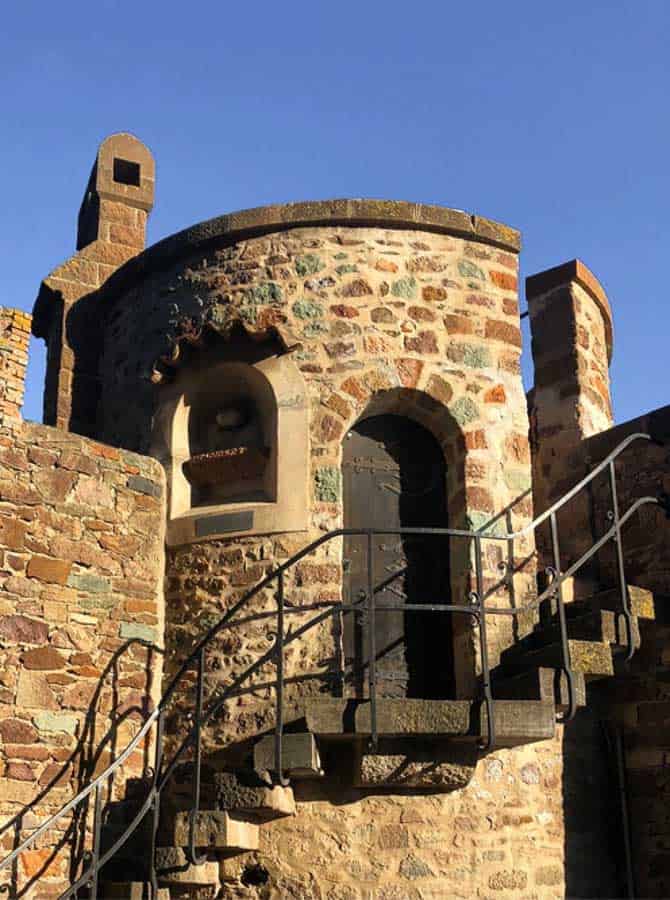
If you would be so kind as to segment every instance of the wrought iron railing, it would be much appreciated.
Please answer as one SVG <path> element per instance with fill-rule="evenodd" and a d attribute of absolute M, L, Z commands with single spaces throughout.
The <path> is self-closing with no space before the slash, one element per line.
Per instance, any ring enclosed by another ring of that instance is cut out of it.
<path fill-rule="evenodd" d="M 538 609 L 544 601 L 555 597 L 560 635 L 561 667 L 566 676 L 567 702 L 561 721 L 570 721 L 577 709 L 563 590 L 564 582 L 578 572 L 611 540 L 615 544 L 620 610 L 626 624 L 625 659 L 630 659 L 634 651 L 633 617 L 627 589 L 621 531 L 638 509 L 647 504 L 660 505 L 670 519 L 670 499 L 667 495 L 639 497 L 622 515 L 619 509 L 615 461 L 632 442 L 653 439 L 639 432 L 626 438 L 597 466 L 558 501 L 518 532 L 472 531 L 448 528 L 338 529 L 323 535 L 279 566 L 243 595 L 199 641 L 171 680 L 160 701 L 123 753 L 66 805 L 46 821 L 0 862 L 0 870 L 16 864 L 18 857 L 63 818 L 95 795 L 91 850 L 81 873 L 59 899 L 75 897 L 85 888 L 90 900 L 97 898 L 99 873 L 134 833 L 147 815 L 151 813 L 151 880 L 154 898 L 158 888 L 154 860 L 162 794 L 180 762 L 192 750 L 193 772 L 187 859 L 194 864 L 200 862 L 195 842 L 195 827 L 200 808 L 203 728 L 218 717 L 227 702 L 266 664 L 275 664 L 274 776 L 279 783 L 287 785 L 282 758 L 285 694 L 285 649 L 304 634 L 337 614 L 367 615 L 368 622 L 367 690 L 370 707 L 370 747 L 375 751 L 378 741 L 375 617 L 386 612 L 414 614 L 439 612 L 471 617 L 479 634 L 481 698 L 486 708 L 486 732 L 480 747 L 486 752 L 496 745 L 496 721 L 486 627 L 490 616 L 519 617 L 522 613 Z M 374 537 L 389 535 L 433 540 L 439 538 L 468 542 L 474 564 L 474 586 L 464 603 L 379 603 L 375 597 L 399 572 L 379 584 L 374 583 Z M 367 589 L 357 602 L 321 602 L 293 607 L 285 598 L 287 573 L 308 556 L 330 541 L 349 536 L 365 537 L 367 547 Z M 206 708 L 205 704 L 206 653 L 220 632 L 240 622 L 234 617 L 265 589 L 276 585 L 276 612 L 262 614 L 277 619 L 275 644 L 222 690 Z M 484 582 L 482 542 L 486 541 L 505 542 L 509 560 L 514 560 L 514 542 L 534 532 L 548 522 L 550 537 L 549 585 L 524 606 L 488 606 Z M 102 851 L 103 790 L 139 743 L 147 740 L 154 727 L 155 766 L 147 773 L 148 792 L 136 813 L 110 847 Z M 603 472 L 608 471 L 612 505 L 609 528 L 576 560 L 562 570 L 557 513 L 582 492 Z M 182 684 L 191 682 L 192 670 L 196 672 L 193 723 L 167 763 L 163 760 L 165 726 L 168 706 Z M 314 611 L 317 615 L 295 629 L 286 631 L 286 616 Z M 504 518 L 509 529 L 511 518 L 507 512 Z"/>

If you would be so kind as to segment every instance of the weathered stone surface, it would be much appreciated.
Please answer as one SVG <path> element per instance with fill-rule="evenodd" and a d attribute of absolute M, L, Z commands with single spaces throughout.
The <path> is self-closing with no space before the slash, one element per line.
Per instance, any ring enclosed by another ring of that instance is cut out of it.
<path fill-rule="evenodd" d="M 44 622 L 19 615 L 9 615 L 0 618 L 0 636 L 8 640 L 23 643 L 28 643 L 41 644 L 45 643 L 48 637 L 48 625 Z"/>
<path fill-rule="evenodd" d="M 33 556 L 28 562 L 26 572 L 29 577 L 56 584 L 65 585 L 67 581 L 72 565 L 73 564 L 69 561 L 41 556 Z"/>
<path fill-rule="evenodd" d="M 171 884 L 196 887 L 201 886 L 218 885 L 218 861 L 207 861 L 198 866 L 188 863 L 185 852 L 181 847 L 157 847 L 156 852 L 156 865 L 159 881 L 163 884 Z"/>
<path fill-rule="evenodd" d="M 216 773 L 214 780 L 217 808 L 231 812 L 238 816 L 243 813 L 247 818 L 252 815 L 255 821 L 265 821 L 295 814 L 295 804 L 292 788 L 278 786 L 273 786 L 269 780 L 264 780 L 254 773 Z"/>
<path fill-rule="evenodd" d="M 73 735 L 77 732 L 78 720 L 77 716 L 65 713 L 55 712 L 40 712 L 34 716 L 33 720 L 39 732 L 62 732 Z"/>
<path fill-rule="evenodd" d="M 194 835 L 195 846 L 201 849 L 213 849 L 239 852 L 257 850 L 259 845 L 259 825 L 253 822 L 245 821 L 226 811 L 201 811 L 196 817 Z M 190 812 L 177 813 L 175 825 L 175 844 L 180 847 L 187 846 L 189 840 Z"/>
<path fill-rule="evenodd" d="M 282 736 L 282 767 L 292 778 L 313 778 L 322 776 L 321 762 L 314 735 L 310 733 L 287 733 Z M 275 744 L 274 735 L 269 735 L 260 739 L 254 746 L 254 769 L 258 772 L 273 771 L 275 766 Z"/>
<path fill-rule="evenodd" d="M 451 791 L 465 787 L 473 777 L 477 763 L 478 753 L 476 746 L 442 742 L 395 740 L 381 740 L 377 754 L 367 753 L 360 749 L 356 761 L 355 783 L 362 787 L 423 788 L 440 791 Z"/>

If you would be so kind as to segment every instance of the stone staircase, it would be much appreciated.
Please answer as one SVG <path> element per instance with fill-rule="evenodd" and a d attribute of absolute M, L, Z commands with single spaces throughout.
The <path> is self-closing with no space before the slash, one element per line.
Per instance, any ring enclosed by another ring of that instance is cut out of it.
<path fill-rule="evenodd" d="M 288 718 L 282 740 L 283 770 L 293 783 L 322 777 L 333 761 L 349 761 L 349 784 L 362 789 L 407 788 L 449 791 L 465 786 L 472 778 L 487 730 L 486 706 L 480 701 L 377 698 L 378 747 L 371 749 L 371 709 L 370 700 L 322 697 L 309 699 Z M 268 773 L 274 767 L 275 737 L 271 733 L 257 740 L 248 768 L 214 773 L 203 791 L 202 809 L 195 821 L 195 846 L 202 859 L 193 865 L 186 856 L 189 837 L 188 783 L 183 785 L 184 794 L 172 796 L 161 816 L 156 860 L 160 900 L 212 900 L 219 895 L 226 858 L 259 850 L 260 828 L 275 819 L 296 814 L 292 788 L 274 785 Z M 501 653 L 499 666 L 492 672 L 497 747 L 512 747 L 554 737 L 557 712 L 567 707 L 567 686 L 563 668 L 555 597 L 548 599 L 540 611 L 540 620 L 532 632 Z M 617 590 L 599 590 L 586 580 L 568 579 L 563 590 L 577 707 L 587 703 L 587 683 L 609 679 L 614 687 L 623 675 L 619 661 L 625 653 L 625 628 Z M 103 898 L 137 900 L 150 896 L 147 860 L 130 852 L 111 861 L 110 871 L 128 873 L 129 881 L 101 880 Z M 655 618 L 652 593 L 629 585 L 634 645 L 639 647 L 641 627 Z M 124 822 L 110 823 L 109 841 Z M 129 843 L 139 847 L 143 842 L 134 836 Z M 625 704 L 618 705 L 619 714 L 625 716 Z"/>

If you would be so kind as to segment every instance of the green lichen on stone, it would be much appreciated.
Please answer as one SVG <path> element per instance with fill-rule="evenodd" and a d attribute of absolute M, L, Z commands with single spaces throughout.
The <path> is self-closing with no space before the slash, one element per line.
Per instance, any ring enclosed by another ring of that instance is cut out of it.
<path fill-rule="evenodd" d="M 110 596 L 103 597 L 101 596 L 97 596 L 94 598 L 82 598 L 77 601 L 78 607 L 84 610 L 93 611 L 101 609 L 110 609 L 114 607 L 118 601 L 116 597 Z"/>
<path fill-rule="evenodd" d="M 462 277 L 479 280 L 480 281 L 485 281 L 485 275 L 481 268 L 480 268 L 470 261 L 464 259 L 458 261 L 458 269 L 459 273 Z"/>
<path fill-rule="evenodd" d="M 358 272 L 358 267 L 354 264 L 343 264 L 336 267 L 336 271 L 338 275 L 341 275 Z"/>
<path fill-rule="evenodd" d="M 73 587 L 79 590 L 94 593 L 109 592 L 111 588 L 109 579 L 96 575 L 84 573 L 85 574 L 71 574 L 67 582 L 68 586 Z"/>
<path fill-rule="evenodd" d="M 531 486 L 531 481 L 530 474 L 525 471 L 504 469 L 504 479 L 506 484 L 509 489 L 521 494 L 529 490 Z"/>
<path fill-rule="evenodd" d="M 135 639 L 140 639 L 151 643 L 155 643 L 157 638 L 156 629 L 152 627 L 138 623 L 124 622 L 120 622 L 119 637 L 126 640 Z"/>
<path fill-rule="evenodd" d="M 416 297 L 417 285 L 416 279 L 412 276 L 404 278 L 394 281 L 391 288 L 391 292 L 394 296 L 406 299 L 413 299 Z"/>
<path fill-rule="evenodd" d="M 306 325 L 303 330 L 303 336 L 307 338 L 311 337 L 315 337 L 328 332 L 328 327 L 324 322 L 313 321 Z"/>
<path fill-rule="evenodd" d="M 314 274 L 321 270 L 324 264 L 318 255 L 314 254 L 306 254 L 297 258 L 295 262 L 295 267 L 296 273 L 300 276 L 305 276 Z"/>
<path fill-rule="evenodd" d="M 347 259 L 348 258 L 348 254 L 344 252 L 340 252 L 334 255 L 334 259 L 339 260 Z"/>
<path fill-rule="evenodd" d="M 317 319 L 323 317 L 323 310 L 320 305 L 312 301 L 306 299 L 302 299 L 295 302 L 292 307 L 293 312 L 299 319 Z"/>
<path fill-rule="evenodd" d="M 244 292 L 245 300 L 249 303 L 255 305 L 266 304 L 280 302 L 283 297 L 282 291 L 280 286 L 273 282 L 267 282 L 251 287 Z"/>
<path fill-rule="evenodd" d="M 339 501 L 341 493 L 341 474 L 340 469 L 332 466 L 328 466 L 317 469 L 315 476 L 315 492 L 317 500 L 321 502 L 329 502 L 334 503 Z"/>
<path fill-rule="evenodd" d="M 469 424 L 479 418 L 480 412 L 478 407 L 470 397 L 464 396 L 455 402 L 450 408 L 450 412 L 457 423 L 462 426 Z"/>
<path fill-rule="evenodd" d="M 77 728 L 78 720 L 75 715 L 62 713 L 49 712 L 45 711 L 39 713 L 34 716 L 33 721 L 38 730 L 42 732 L 63 732 L 67 734 L 74 735 Z"/>
<path fill-rule="evenodd" d="M 463 364 L 471 368 L 485 368 L 492 366 L 490 351 L 486 346 L 469 345 L 463 345 Z"/>

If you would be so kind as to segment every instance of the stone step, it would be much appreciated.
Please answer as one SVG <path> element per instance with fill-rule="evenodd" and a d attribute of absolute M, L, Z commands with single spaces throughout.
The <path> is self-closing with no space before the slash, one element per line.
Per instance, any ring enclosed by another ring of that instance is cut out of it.
<path fill-rule="evenodd" d="M 624 649 L 627 644 L 627 638 L 625 620 L 621 613 L 606 609 L 594 609 L 580 602 L 577 609 L 566 615 L 566 622 L 569 639 L 610 644 L 615 649 Z M 539 624 L 533 632 L 518 642 L 519 646 L 531 651 L 560 641 L 560 623 L 555 620 L 548 624 Z M 633 646 L 637 649 L 640 645 L 640 635 L 637 617 L 633 617 L 632 624 Z"/>
<path fill-rule="evenodd" d="M 428 700 L 379 698 L 377 702 L 377 729 L 379 737 L 384 739 L 421 738 L 423 743 L 429 739 L 441 738 L 443 742 L 477 743 L 487 734 L 486 711 L 480 701 L 464 700 Z M 306 723 L 324 740 L 364 742 L 371 736 L 371 706 L 369 700 L 353 700 L 329 698 L 320 698 L 306 702 Z M 496 705 L 496 724 L 500 746 L 512 746 L 553 737 L 556 712 L 552 701 L 518 700 L 500 700 Z"/>
<path fill-rule="evenodd" d="M 534 649 L 527 649 L 521 642 L 502 652 L 500 659 L 500 674 L 506 676 L 519 674 L 529 669 L 544 668 L 562 668 L 562 648 L 558 642 Z M 609 644 L 593 641 L 574 640 L 570 639 L 568 643 L 573 671 L 584 675 L 587 681 L 612 676 L 614 672 L 612 653 Z"/>
<path fill-rule="evenodd" d="M 152 897 L 151 888 L 151 883 L 146 881 L 138 881 L 118 882 L 104 881 L 99 888 L 99 895 L 102 900 L 170 900 L 170 892 L 168 888 L 159 888 L 156 899 Z"/>
<path fill-rule="evenodd" d="M 292 788 L 278 785 L 273 785 L 267 773 L 248 772 L 221 772 L 214 775 L 215 804 L 218 810 L 232 812 L 238 817 L 242 815 L 247 819 L 257 822 L 262 822 L 295 815 L 295 803 Z"/>
<path fill-rule="evenodd" d="M 194 865 L 189 862 L 183 847 L 157 847 L 156 852 L 156 865 L 158 881 L 162 885 L 173 885 L 183 887 L 204 887 L 219 886 L 219 864 L 217 860 L 208 857 L 206 861 L 198 865 Z"/>
<path fill-rule="evenodd" d="M 563 600 L 568 616 L 572 614 L 580 615 L 582 610 L 594 609 L 610 610 L 614 612 L 621 611 L 622 606 L 619 588 L 611 588 L 603 589 L 588 581 L 584 582 L 577 581 L 573 578 L 569 578 L 563 584 Z M 627 587 L 630 608 L 632 613 L 639 618 L 652 620 L 655 618 L 653 593 L 648 590 L 628 583 Z M 542 612 L 546 615 L 555 616 L 557 611 L 557 602 L 555 598 L 550 598 L 542 605 Z M 543 589 L 541 579 L 540 590 Z"/>
<path fill-rule="evenodd" d="M 557 710 L 564 711 L 567 707 L 568 700 L 567 693 L 567 680 L 565 674 L 558 669 L 548 668 L 535 668 L 507 678 L 499 674 L 496 669 L 492 674 L 493 695 L 497 699 L 539 700 L 546 702 L 554 702 Z M 583 673 L 574 673 L 575 698 L 578 707 L 586 706 L 586 687 Z"/>
<path fill-rule="evenodd" d="M 395 788 L 428 789 L 432 792 L 448 792 L 465 787 L 473 777 L 479 756 L 477 744 L 425 740 L 417 741 L 411 738 L 399 739 L 380 739 L 376 753 L 369 752 L 363 743 L 359 741 L 354 758 L 354 786 L 364 788 Z"/>
<path fill-rule="evenodd" d="M 225 811 L 215 810 L 202 810 L 196 814 L 194 834 L 195 846 L 198 850 L 224 851 L 229 854 L 258 850 L 259 842 L 259 825 L 255 822 L 249 822 Z M 190 811 L 178 812 L 175 818 L 174 840 L 176 847 L 186 847 L 189 842 Z"/>
<path fill-rule="evenodd" d="M 295 780 L 319 778 L 323 776 L 320 758 L 314 735 L 309 732 L 282 734 L 282 766 L 286 775 Z M 263 737 L 254 745 L 254 769 L 258 773 L 273 771 L 275 766 L 275 736 L 271 734 Z"/>

